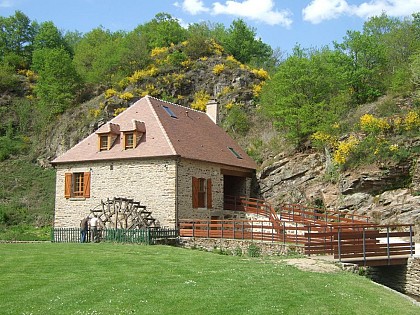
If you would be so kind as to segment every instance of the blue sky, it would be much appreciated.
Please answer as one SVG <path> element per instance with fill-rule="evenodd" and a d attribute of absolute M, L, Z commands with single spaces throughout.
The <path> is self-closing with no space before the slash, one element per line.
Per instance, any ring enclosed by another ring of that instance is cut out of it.
<path fill-rule="evenodd" d="M 364 22 L 369 16 L 380 15 L 382 11 L 393 17 L 406 17 L 415 12 L 420 12 L 420 0 L 275 0 L 216 0 L 81 0 L 0 0 L 0 16 L 6 17 L 14 14 L 15 10 L 20 10 L 32 20 L 40 22 L 53 21 L 56 26 L 62 30 L 87 32 L 99 26 L 112 31 L 122 30 L 131 31 L 138 25 L 150 21 L 158 12 L 166 12 L 179 19 L 182 25 L 203 21 L 220 22 L 228 27 L 234 19 L 241 18 L 250 26 L 256 29 L 257 34 L 265 43 L 289 53 L 297 43 L 305 48 L 322 46 L 331 44 L 334 40 L 341 42 L 347 30 L 360 30 Z"/>

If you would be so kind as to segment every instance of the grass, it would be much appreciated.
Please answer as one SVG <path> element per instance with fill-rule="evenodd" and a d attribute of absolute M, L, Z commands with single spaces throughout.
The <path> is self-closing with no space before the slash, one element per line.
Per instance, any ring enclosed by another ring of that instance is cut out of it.
<path fill-rule="evenodd" d="M 328 274 L 305 272 L 285 264 L 282 260 L 219 255 L 206 252 L 163 246 L 119 245 L 110 243 L 88 244 L 35 243 L 31 244 L 0 244 L 0 309 L 3 314 L 286 314 L 419 314 L 419 308 L 399 295 L 374 284 L 365 278 L 346 272 Z"/>

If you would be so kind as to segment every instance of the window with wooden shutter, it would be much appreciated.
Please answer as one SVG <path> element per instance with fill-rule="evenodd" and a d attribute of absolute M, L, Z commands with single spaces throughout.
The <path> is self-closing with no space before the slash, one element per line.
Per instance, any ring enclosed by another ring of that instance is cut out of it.
<path fill-rule="evenodd" d="M 212 181 L 209 177 L 209 179 L 207 179 L 207 188 L 206 186 L 207 192 L 207 208 L 209 209 L 213 208 L 212 205 Z"/>
<path fill-rule="evenodd" d="M 65 184 L 64 195 L 66 199 L 70 198 L 71 197 L 72 179 L 72 173 L 65 173 Z"/>
<path fill-rule="evenodd" d="M 85 172 L 84 175 L 84 190 L 83 188 L 84 194 L 82 195 L 86 198 L 90 198 L 90 183 L 91 173 L 89 172 Z"/>
<path fill-rule="evenodd" d="M 65 185 L 64 194 L 66 199 L 75 197 L 78 198 L 90 198 L 90 192 L 91 172 L 78 172 L 76 173 L 65 173 Z"/>
<path fill-rule="evenodd" d="M 200 178 L 192 177 L 192 200 L 193 208 L 212 208 L 212 184 L 211 179 Z"/>
<path fill-rule="evenodd" d="M 192 177 L 192 204 L 193 208 L 198 208 L 199 202 L 198 204 L 198 199 L 199 183 L 199 179 L 194 177 Z"/>

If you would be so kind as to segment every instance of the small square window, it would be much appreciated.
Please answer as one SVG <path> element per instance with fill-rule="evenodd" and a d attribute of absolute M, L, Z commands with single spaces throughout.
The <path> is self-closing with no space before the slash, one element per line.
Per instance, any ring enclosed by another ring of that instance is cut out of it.
<path fill-rule="evenodd" d="M 125 149 L 135 148 L 134 147 L 134 134 L 132 133 L 126 133 L 125 136 Z"/>
<path fill-rule="evenodd" d="M 100 138 L 100 151 L 103 151 L 108 150 L 108 135 L 101 135 Z"/>

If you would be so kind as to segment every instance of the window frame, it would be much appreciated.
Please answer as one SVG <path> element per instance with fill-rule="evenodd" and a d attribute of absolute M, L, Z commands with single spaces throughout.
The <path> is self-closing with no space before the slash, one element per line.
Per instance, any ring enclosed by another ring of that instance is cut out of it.
<path fill-rule="evenodd" d="M 85 198 L 90 198 L 91 172 L 74 172 L 72 173 L 65 173 L 64 190 L 64 196 L 66 199 L 73 198 L 78 198 L 76 199 Z"/>
<path fill-rule="evenodd" d="M 192 207 L 196 209 L 199 208 L 204 209 L 202 208 L 212 209 L 212 182 L 211 178 L 205 179 L 207 178 L 200 178 L 192 177 Z"/>
<path fill-rule="evenodd" d="M 134 132 L 125 132 L 124 135 L 124 148 L 125 150 L 130 149 L 134 149 L 136 146 L 135 141 L 136 143 L 136 137 Z M 131 138 L 131 142 L 129 145 L 129 141 Z"/>
<path fill-rule="evenodd" d="M 103 135 L 99 135 L 99 151 L 108 151 L 110 147 L 110 136 L 107 134 Z M 103 140 L 107 139 L 106 140 L 106 141 Z"/>

